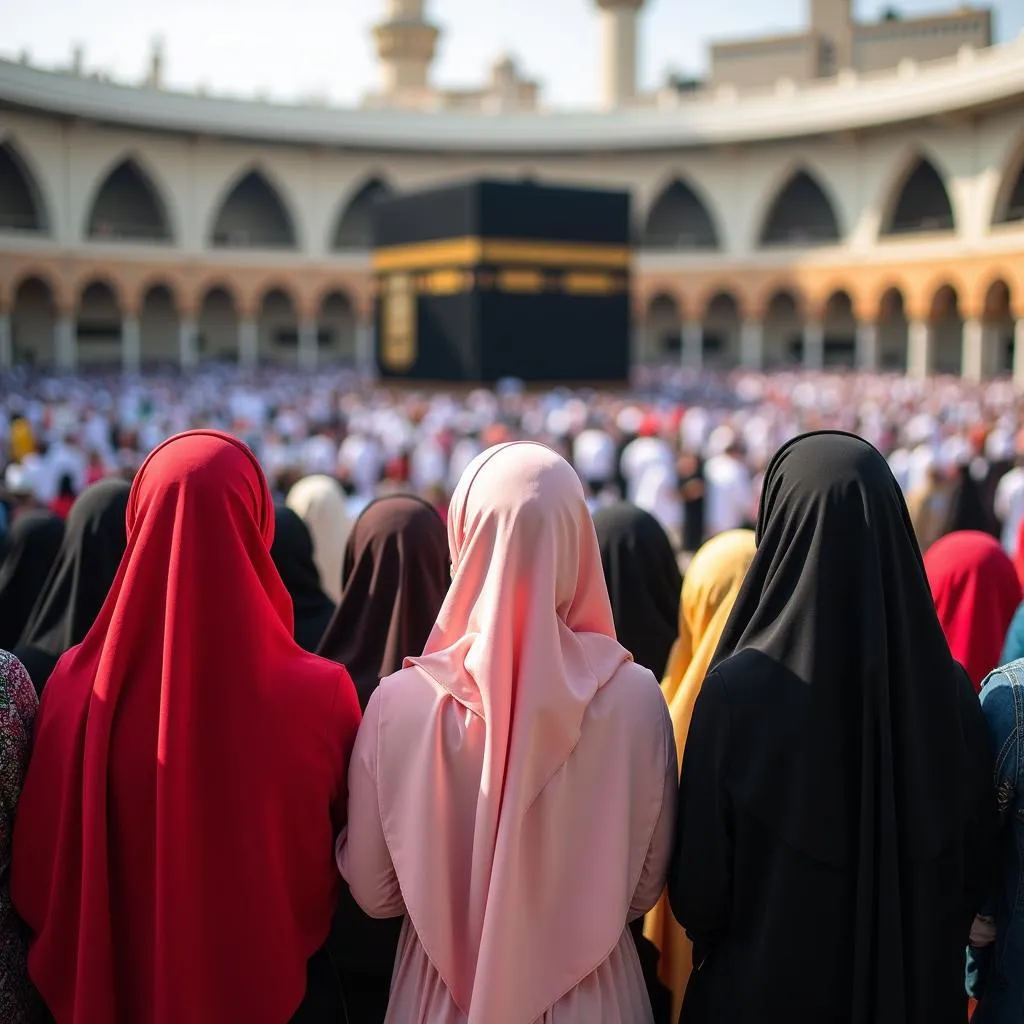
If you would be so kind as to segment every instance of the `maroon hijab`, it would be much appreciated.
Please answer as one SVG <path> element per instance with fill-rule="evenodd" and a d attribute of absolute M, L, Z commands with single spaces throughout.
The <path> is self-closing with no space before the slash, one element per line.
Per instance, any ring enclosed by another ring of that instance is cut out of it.
<path fill-rule="evenodd" d="M 415 496 L 399 495 L 384 497 L 366 506 L 348 538 L 342 569 L 342 596 L 317 653 L 345 666 L 355 683 L 364 710 L 380 679 L 399 671 L 405 657 L 421 655 L 450 583 L 447 529 L 434 508 Z"/>

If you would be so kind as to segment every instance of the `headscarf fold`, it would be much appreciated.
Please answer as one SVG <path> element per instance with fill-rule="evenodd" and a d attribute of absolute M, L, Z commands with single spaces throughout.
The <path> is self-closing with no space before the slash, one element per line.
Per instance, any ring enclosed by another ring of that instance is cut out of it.
<path fill-rule="evenodd" d="M 99 482 L 86 489 L 76 501 L 68 518 L 59 554 L 25 628 L 15 653 L 29 672 L 37 691 L 41 692 L 61 655 L 84 639 L 100 611 L 114 580 L 127 544 L 125 519 L 130 488 L 126 482 L 112 479 Z"/>
<path fill-rule="evenodd" d="M 963 531 L 947 535 L 931 547 L 925 556 L 924 562 L 939 618 L 954 658 L 964 666 L 976 689 L 998 664 L 1012 619 L 1022 599 L 1021 584 L 1012 562 L 994 537 L 977 531 Z"/>
<path fill-rule="evenodd" d="M 345 666 L 354 680 L 363 709 L 381 679 L 400 670 L 405 658 L 421 654 L 435 622 L 449 585 L 449 559 L 446 526 L 432 506 L 417 497 L 393 494 L 370 503 L 358 518 L 347 542 L 342 572 L 343 595 L 317 652 Z"/>
<path fill-rule="evenodd" d="M 336 479 L 319 474 L 306 477 L 296 483 L 287 494 L 286 503 L 306 524 L 313 541 L 313 558 L 319 572 L 321 587 L 336 606 L 341 597 L 341 573 L 346 542 L 352 527 L 343 490 Z"/>
<path fill-rule="evenodd" d="M 334 835 L 343 823 L 346 767 L 359 717 L 354 689 L 341 668 L 301 651 L 292 638 L 292 604 L 268 553 L 274 530 L 273 499 L 256 459 L 240 441 L 214 431 L 193 431 L 165 441 L 148 457 L 132 485 L 127 514 L 128 547 L 109 595 L 83 642 L 62 657 L 45 690 L 15 836 L 11 897 L 34 937 L 29 959 L 30 974 L 60 1024 L 221 1024 L 227 1020 L 279 1024 L 293 1014 L 305 992 L 307 961 L 327 936 L 335 894 Z"/>
<path fill-rule="evenodd" d="M 58 554 L 64 534 L 64 521 L 49 511 L 31 510 L 24 513 L 17 518 L 5 537 L 0 564 L 0 649 L 11 650 L 16 646 Z"/>
<path fill-rule="evenodd" d="M 607 722 L 599 763 L 573 758 L 590 702 L 630 659 L 616 638 L 596 537 L 579 478 L 565 461 L 538 443 L 512 443 L 492 448 L 470 463 L 453 497 L 447 528 L 455 576 L 422 657 L 408 660 L 407 670 L 382 682 L 375 697 L 379 702 L 378 789 L 382 822 L 407 910 L 423 948 L 469 1024 L 529 1024 L 600 965 L 622 936 L 642 861 L 635 862 L 636 834 L 651 834 L 660 809 L 632 792 L 622 767 L 632 739 L 628 721 Z M 609 832 L 607 821 L 626 823 Z"/>
<path fill-rule="evenodd" d="M 682 763 L 683 750 L 696 700 L 756 549 L 755 534 L 750 530 L 734 530 L 719 534 L 700 548 L 689 565 L 682 587 L 679 618 L 679 636 L 673 648 L 662 688 L 669 706 L 677 747 L 678 764 Z M 664 893 L 658 903 L 646 916 L 644 933 L 660 950 L 659 975 L 663 983 L 671 989 L 673 1001 L 672 1020 L 677 1020 L 692 967 L 692 944 L 672 915 Z"/>
<path fill-rule="evenodd" d="M 308 528 L 297 514 L 285 506 L 275 506 L 275 537 L 271 549 L 271 557 L 292 600 L 295 623 L 295 638 L 300 647 L 309 652 L 316 651 L 334 611 L 334 606 L 322 588 L 318 571 L 313 559 L 313 544 Z"/>
<path fill-rule="evenodd" d="M 594 519 L 618 640 L 632 654 L 635 661 L 661 679 L 676 635 L 682 579 L 672 546 L 662 526 L 652 515 L 629 503 L 623 502 L 597 512 Z"/>

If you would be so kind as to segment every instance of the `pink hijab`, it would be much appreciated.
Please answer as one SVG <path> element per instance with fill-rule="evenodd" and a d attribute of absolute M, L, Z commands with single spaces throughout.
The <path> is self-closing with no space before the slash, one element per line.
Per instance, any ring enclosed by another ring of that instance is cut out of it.
<path fill-rule="evenodd" d="M 378 777 L 382 822 L 407 910 L 426 953 L 470 1024 L 531 1023 L 599 966 L 620 940 L 643 859 L 636 863 L 630 827 L 640 814 L 611 739 L 606 772 L 572 760 L 591 700 L 631 657 L 616 640 L 597 539 L 579 479 L 567 463 L 544 445 L 517 442 L 489 449 L 468 466 L 453 497 L 448 524 L 454 579 L 424 653 L 381 687 Z"/>

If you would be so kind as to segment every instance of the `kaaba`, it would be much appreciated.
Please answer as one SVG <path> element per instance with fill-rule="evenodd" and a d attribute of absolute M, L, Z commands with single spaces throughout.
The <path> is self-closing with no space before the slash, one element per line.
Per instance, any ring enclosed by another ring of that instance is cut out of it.
<path fill-rule="evenodd" d="M 373 268 L 377 299 L 377 364 L 382 377 L 392 380 L 489 383 L 509 377 L 531 382 L 622 382 L 628 378 L 630 321 L 630 198 L 628 193 L 517 182 L 481 180 L 385 199 L 375 204 Z"/>

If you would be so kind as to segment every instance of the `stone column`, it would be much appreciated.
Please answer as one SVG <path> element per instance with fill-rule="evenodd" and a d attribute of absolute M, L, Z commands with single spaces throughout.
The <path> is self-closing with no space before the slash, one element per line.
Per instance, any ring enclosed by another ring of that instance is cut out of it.
<path fill-rule="evenodd" d="M 61 312 L 55 321 L 54 336 L 54 348 L 55 362 L 58 369 L 65 371 L 74 371 L 77 366 L 77 348 L 76 325 L 74 314 Z"/>
<path fill-rule="evenodd" d="M 1018 389 L 1024 389 L 1024 316 L 1015 321 L 1014 336 L 1013 363 L 1013 380 Z"/>
<path fill-rule="evenodd" d="M 179 357 L 181 369 L 188 370 L 195 368 L 199 364 L 198 342 L 198 328 L 195 316 L 182 314 L 179 324 Z"/>
<path fill-rule="evenodd" d="M 376 368 L 376 351 L 375 322 L 372 316 L 358 320 L 356 327 L 356 369 L 363 374 L 374 375 Z"/>
<path fill-rule="evenodd" d="M 681 361 L 684 368 L 699 370 L 703 367 L 703 324 L 699 321 L 686 321 L 683 325 L 681 333 Z"/>
<path fill-rule="evenodd" d="M 10 314 L 6 312 L 0 312 L 0 370 L 5 370 L 10 369 L 13 365 L 13 350 L 11 330 L 11 321 Z"/>
<path fill-rule="evenodd" d="M 741 366 L 746 369 L 762 370 L 764 361 L 764 338 L 763 323 L 759 320 L 745 320 L 741 327 L 740 349 L 741 357 Z"/>
<path fill-rule="evenodd" d="M 926 320 L 914 319 L 908 325 L 908 357 L 907 372 L 909 376 L 923 379 L 931 373 L 932 367 L 933 334 L 931 325 Z"/>
<path fill-rule="evenodd" d="M 818 371 L 824 369 L 824 328 L 821 323 L 812 321 L 805 324 L 803 330 L 803 364 L 805 369 L 811 371 Z"/>
<path fill-rule="evenodd" d="M 869 321 L 859 321 L 856 328 L 856 365 L 858 370 L 870 373 L 877 372 L 879 363 L 878 336 L 878 328 L 876 323 Z"/>
<path fill-rule="evenodd" d="M 238 351 L 239 365 L 244 368 L 252 369 L 257 367 L 259 360 L 259 329 L 257 321 L 249 316 L 244 316 L 239 319 L 238 326 Z"/>
<path fill-rule="evenodd" d="M 298 365 L 301 370 L 308 371 L 313 371 L 317 368 L 319 352 L 318 347 L 318 324 L 315 318 L 309 317 L 303 317 L 298 323 Z"/>
<path fill-rule="evenodd" d="M 125 373 L 138 373 L 141 367 L 141 336 L 139 318 L 134 314 L 125 313 L 122 320 L 122 368 Z"/>
<path fill-rule="evenodd" d="M 962 327 L 962 339 L 961 374 L 967 381 L 978 382 L 984 378 L 984 331 L 982 322 L 974 317 L 964 321 Z"/>

